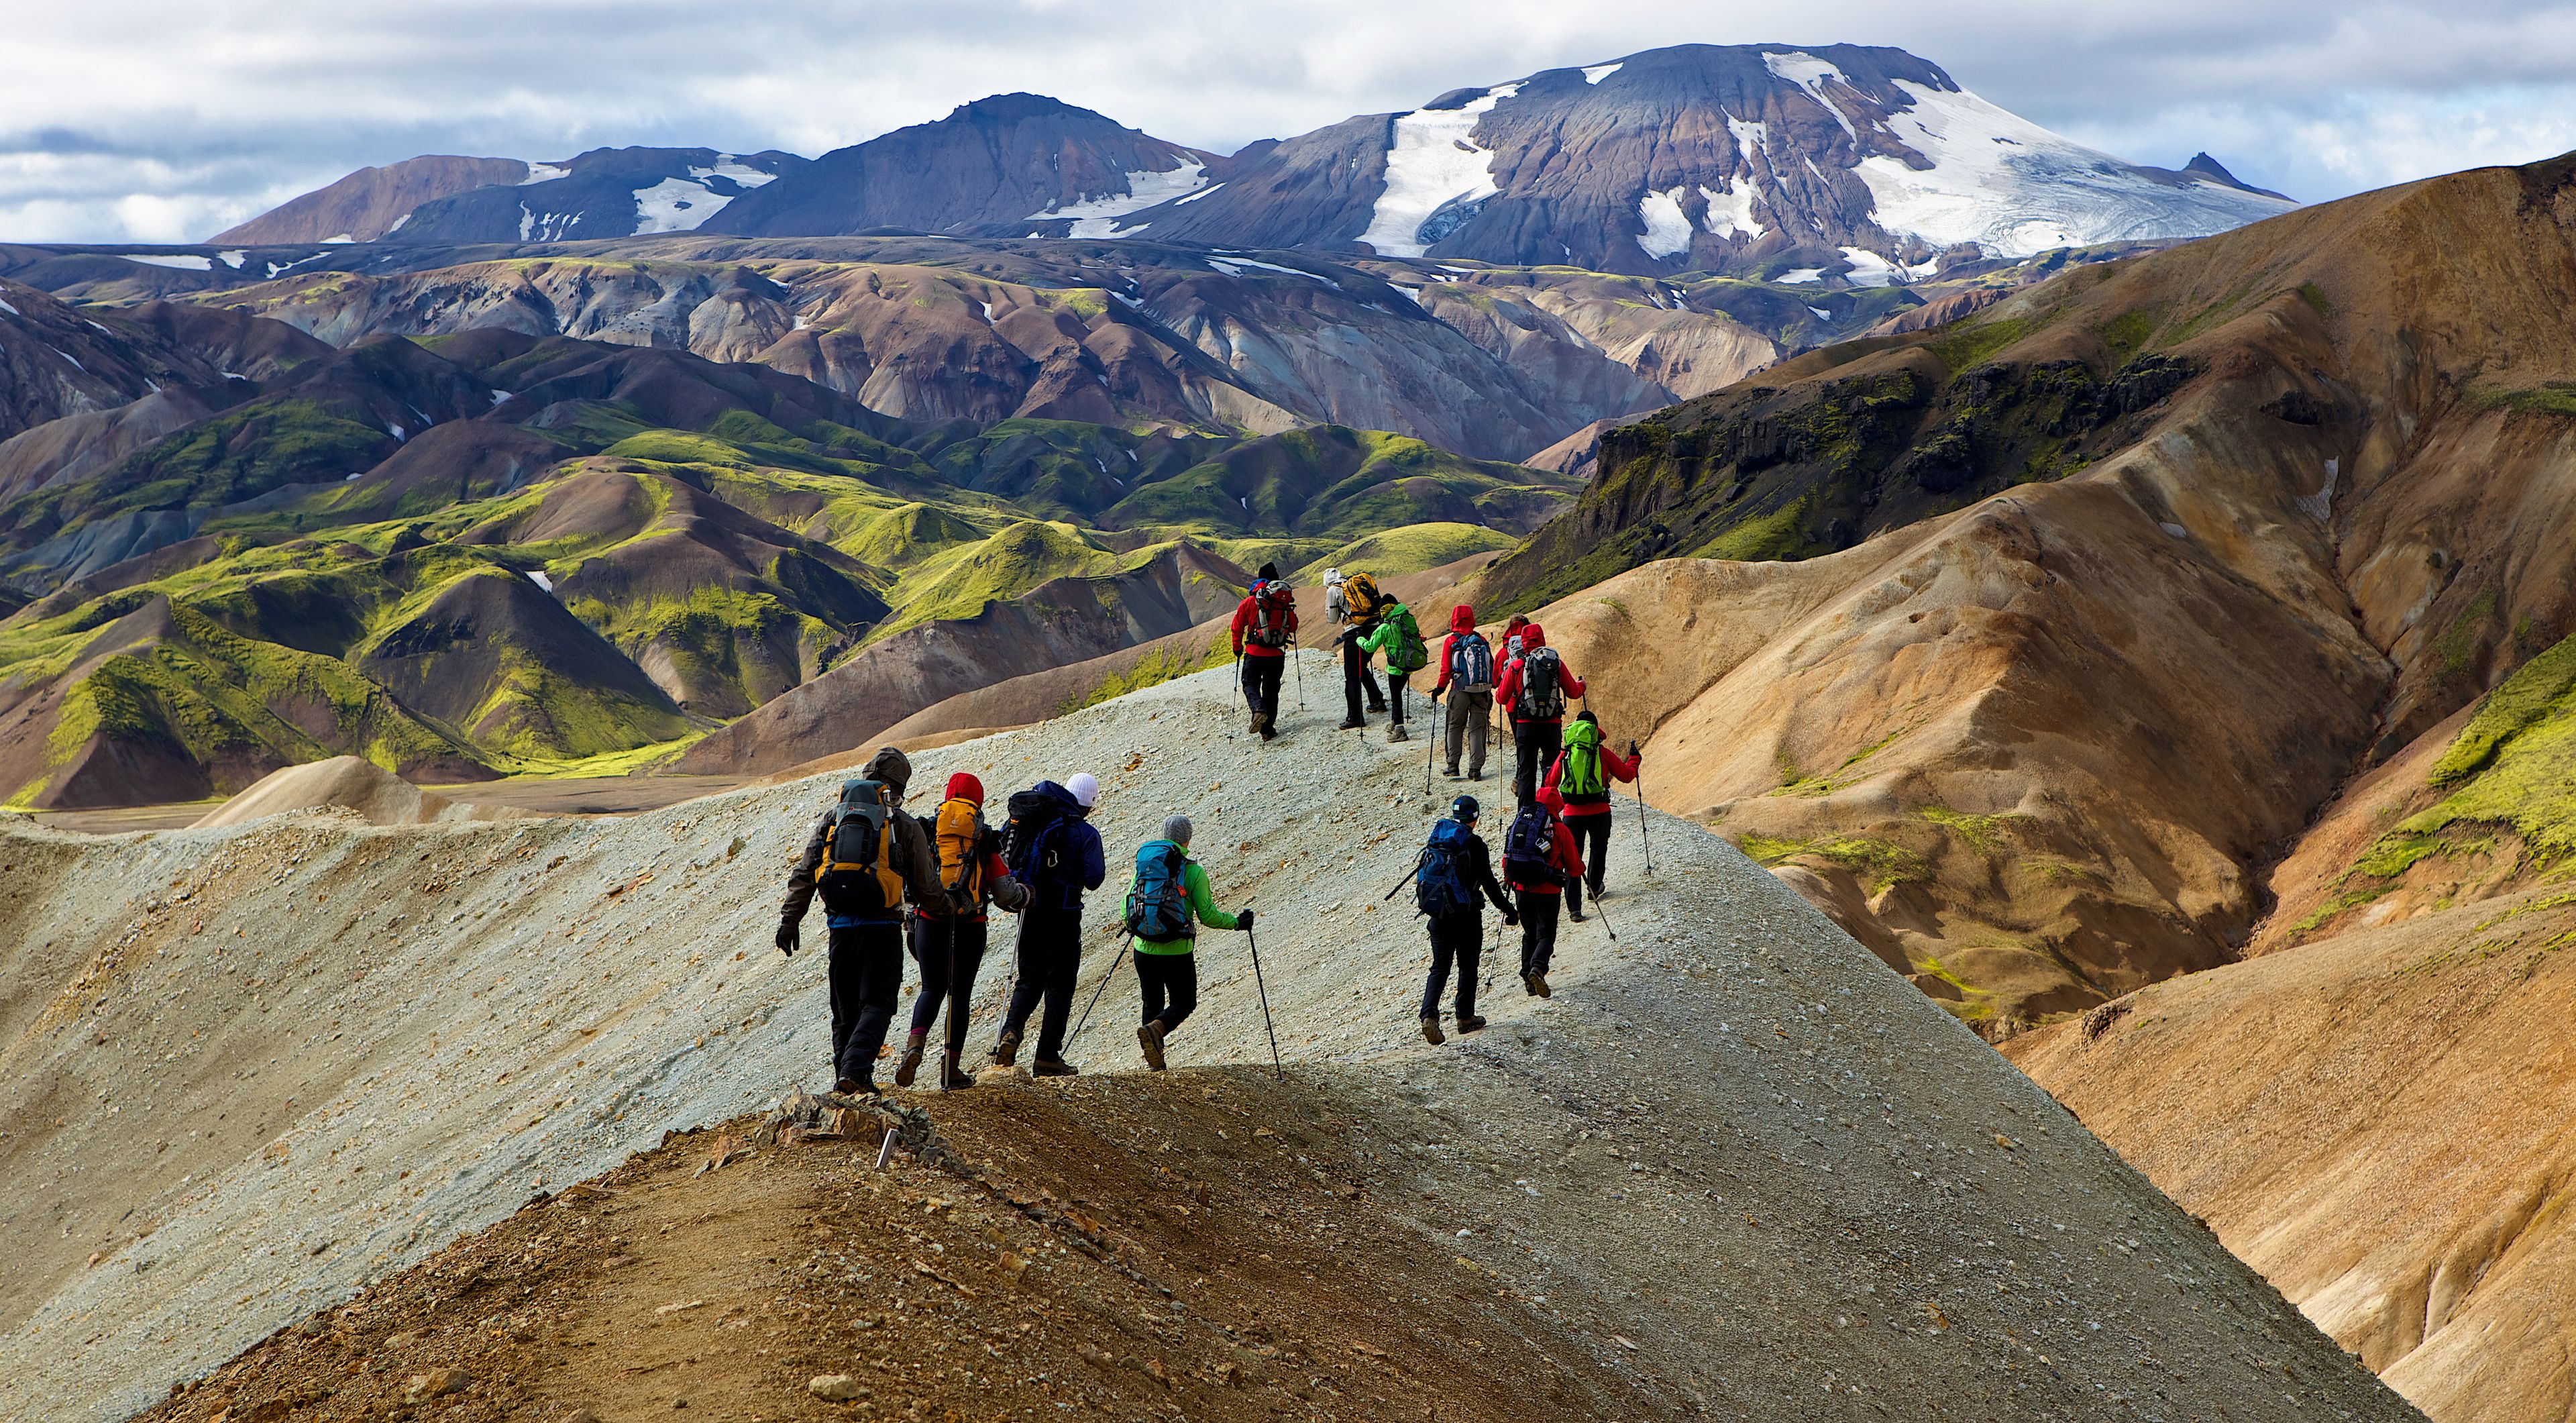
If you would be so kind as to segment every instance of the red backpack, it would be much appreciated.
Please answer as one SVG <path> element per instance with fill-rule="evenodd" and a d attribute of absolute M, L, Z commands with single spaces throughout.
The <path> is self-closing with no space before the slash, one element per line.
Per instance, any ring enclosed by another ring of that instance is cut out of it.
<path fill-rule="evenodd" d="M 1254 609 L 1254 620 L 1245 640 L 1251 644 L 1268 648 L 1284 648 L 1289 640 L 1289 620 L 1293 613 L 1293 591 L 1283 582 L 1255 583 L 1251 593 Z"/>

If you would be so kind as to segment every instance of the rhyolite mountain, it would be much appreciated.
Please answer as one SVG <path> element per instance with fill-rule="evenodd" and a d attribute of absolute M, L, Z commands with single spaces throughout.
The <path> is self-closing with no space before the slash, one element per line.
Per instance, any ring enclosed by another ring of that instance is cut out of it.
<path fill-rule="evenodd" d="M 738 155 L 703 149 L 629 147 L 593 150 L 555 164 L 514 159 L 428 156 L 359 171 L 216 236 L 212 243 L 264 245 L 388 240 L 447 243 L 554 241 L 695 230 L 731 203 L 807 163 L 799 156 L 775 151 Z"/>
<path fill-rule="evenodd" d="M 1684 45 L 1447 92 L 1408 112 L 1365 115 L 1223 157 L 1126 128 L 1098 113 L 1034 94 L 1001 94 L 806 162 L 771 153 L 738 160 L 700 153 L 655 182 L 704 188 L 696 198 L 629 173 L 554 192 L 564 180 L 443 192 L 382 232 L 402 240 L 505 241 L 692 229 L 771 237 L 913 232 L 986 237 L 1150 238 L 1166 243 L 1577 267 L 1635 274 L 1721 273 L 1861 287 L 1918 280 L 1983 259 L 2216 233 L 2291 208 L 2290 199 L 2244 184 L 2204 154 L 2180 170 L 2135 165 L 2074 143 L 1967 92 L 1940 66 L 1894 48 Z M 321 199 L 356 183 L 377 218 L 389 205 L 371 196 L 413 167 L 400 164 L 353 177 L 234 231 L 274 240 L 325 240 L 338 217 L 282 221 L 298 205 L 335 213 L 360 204 Z M 641 154 L 668 168 L 677 150 L 619 150 L 573 160 L 573 178 Z"/>

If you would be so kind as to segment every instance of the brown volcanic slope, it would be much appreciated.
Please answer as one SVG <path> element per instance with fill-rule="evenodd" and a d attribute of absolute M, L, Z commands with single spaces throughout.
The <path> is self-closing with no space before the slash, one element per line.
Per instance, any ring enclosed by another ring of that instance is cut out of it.
<path fill-rule="evenodd" d="M 517 159 L 431 155 L 356 171 L 214 236 L 212 243 L 307 243 L 347 237 L 363 242 L 378 240 L 423 204 L 485 186 L 517 184 L 529 175 L 529 164 Z"/>
<path fill-rule="evenodd" d="M 1716 826 L 1799 883 L 1858 936 L 1992 1033 L 2237 956 L 2270 906 L 2264 877 L 2349 776 L 2405 745 L 2569 629 L 2576 536 L 2576 345 L 2558 314 L 2576 299 L 2576 160 L 2456 175 L 2318 207 L 2128 263 L 2073 272 L 1942 330 L 1833 347 L 1603 437 L 1604 470 L 1580 503 L 1482 581 L 1487 613 L 1545 601 L 1578 670 L 1601 673 L 1613 737 L 1647 736 L 1650 797 Z M 1689 554 L 1807 559 L 1625 573 L 1643 560 Z"/>

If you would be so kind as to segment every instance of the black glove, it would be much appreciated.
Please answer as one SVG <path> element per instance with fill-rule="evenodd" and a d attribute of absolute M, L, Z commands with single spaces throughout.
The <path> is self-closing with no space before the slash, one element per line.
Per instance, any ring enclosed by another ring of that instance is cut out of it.
<path fill-rule="evenodd" d="M 961 917 L 971 914 L 976 906 L 974 898 L 964 888 L 950 888 L 944 893 L 952 915 Z"/>
<path fill-rule="evenodd" d="M 1633 738 L 1628 745 L 1628 755 L 1632 761 L 1636 759 L 1639 753 L 1639 745 Z"/>
<path fill-rule="evenodd" d="M 1236 916 L 1238 929 L 1247 933 L 1251 932 L 1254 926 L 1254 911 L 1248 907 Z"/>
<path fill-rule="evenodd" d="M 791 957 L 800 945 L 800 926 L 793 921 L 782 921 L 775 936 L 775 943 L 782 953 Z"/>
<path fill-rule="evenodd" d="M 1502 912 L 1503 921 L 1507 926 L 1516 927 L 1521 923 L 1521 917 L 1515 909 L 1506 908 Z"/>

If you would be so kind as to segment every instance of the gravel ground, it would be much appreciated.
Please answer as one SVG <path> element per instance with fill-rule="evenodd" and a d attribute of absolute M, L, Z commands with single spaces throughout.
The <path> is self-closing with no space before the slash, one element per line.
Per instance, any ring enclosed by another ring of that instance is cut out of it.
<path fill-rule="evenodd" d="M 1486 1030 L 1434 1050 L 1414 1030 L 1424 943 L 1403 896 L 1380 905 L 1453 785 L 1423 795 L 1423 745 L 1332 731 L 1325 660 L 1307 666 L 1311 706 L 1275 745 L 1247 737 L 1223 670 L 917 759 L 918 809 L 950 770 L 975 770 L 994 793 L 1085 768 L 1100 776 L 1113 883 L 1090 917 L 1106 922 L 1131 849 L 1173 809 L 1189 813 L 1221 903 L 1262 909 L 1262 962 L 1292 1078 L 1343 1119 L 1407 1221 L 1565 1322 L 1663 1416 L 2414 1417 L 2413 1413 L 2002 1059 L 1729 845 L 1682 822 L 1653 816 L 1657 875 L 1645 878 L 1626 809 L 1607 907 L 1618 944 L 1595 922 L 1562 935 L 1553 1000 L 1532 1000 L 1494 963 Z M 720 795 L 622 819 L 375 830 L 321 813 L 221 829 L 95 839 L 21 824 L 0 834 L 1 1042 L 0 1417 L 121 1418 L 284 1326 L 508 1215 L 532 1193 L 604 1172 L 669 1131 L 729 1119 L 825 1075 L 820 954 L 782 960 L 768 944 L 782 872 L 832 785 L 822 780 Z M 1174 1066 L 1259 1063 L 1268 1051 L 1240 935 L 1207 936 L 1201 1014 L 1173 1042 Z M 1069 1056 L 1090 1071 L 1135 1068 L 1133 977 L 1124 971 Z M 1000 954 L 986 967 L 979 1044 L 1009 972 Z M 1113 960 L 1111 935 L 1094 931 L 1084 995 Z"/>

